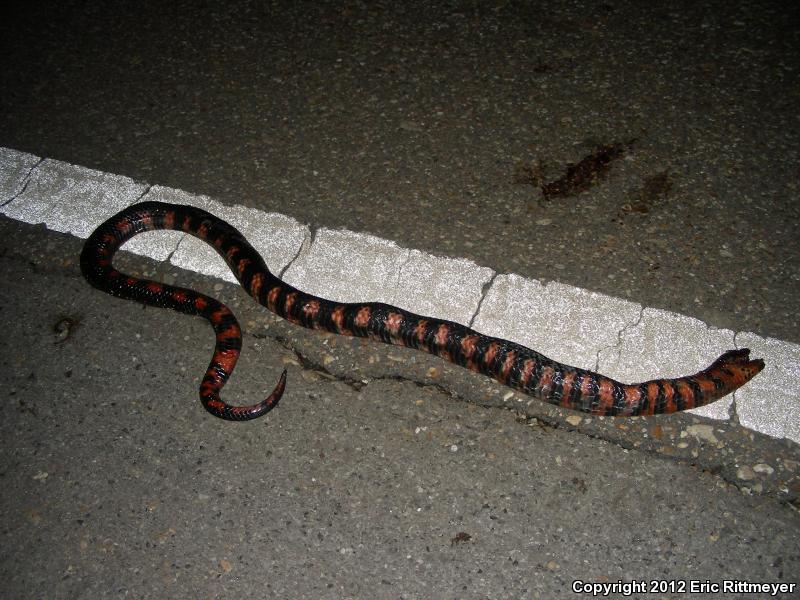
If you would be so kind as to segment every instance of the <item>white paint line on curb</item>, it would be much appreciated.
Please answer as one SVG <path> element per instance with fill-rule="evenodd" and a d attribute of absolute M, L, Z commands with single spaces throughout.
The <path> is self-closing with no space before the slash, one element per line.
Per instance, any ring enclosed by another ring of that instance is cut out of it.
<path fill-rule="evenodd" d="M 642 381 L 658 377 L 676 377 L 702 370 L 721 353 L 735 347 L 749 347 L 754 355 L 766 361 L 764 372 L 735 393 L 737 415 L 743 425 L 774 437 L 785 437 L 800 443 L 800 345 L 750 333 L 713 328 L 698 320 L 555 282 L 544 283 L 510 274 L 499 274 L 466 260 L 433 256 L 368 234 L 321 228 L 313 237 L 308 227 L 287 216 L 239 206 L 225 206 L 212 199 L 169 188 L 138 183 L 126 177 L 101 172 L 0 147 L 0 212 L 11 218 L 85 238 L 100 222 L 132 203 L 145 199 L 199 206 L 234 224 L 263 256 L 269 268 L 296 287 L 333 300 L 351 302 L 382 301 L 422 314 L 470 324 L 480 332 L 521 343 L 564 363 L 601 372 L 622 381 Z M 224 262 L 206 243 L 177 232 L 153 232 L 138 236 L 124 248 L 162 261 L 170 256 L 176 266 L 235 282 Z M 730 397 L 691 412 L 718 419 L 726 419 L 734 397 Z"/>

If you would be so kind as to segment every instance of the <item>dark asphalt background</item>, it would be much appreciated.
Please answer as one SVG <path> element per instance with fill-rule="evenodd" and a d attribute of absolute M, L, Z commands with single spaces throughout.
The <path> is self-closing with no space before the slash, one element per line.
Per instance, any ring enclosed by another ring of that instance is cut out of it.
<path fill-rule="evenodd" d="M 57 3 L 24 6 L 0 21 L 0 145 L 295 216 L 306 223 L 366 231 L 439 254 L 468 257 L 498 270 L 560 281 L 699 317 L 712 324 L 800 342 L 798 319 L 798 14 L 781 3 L 566 3 L 173 3 Z M 215 293 L 231 304 L 247 331 L 242 363 L 229 387 L 231 399 L 260 397 L 285 365 L 291 384 L 281 407 L 257 423 L 230 426 L 204 414 L 195 393 L 211 349 L 206 323 L 112 299 L 85 286 L 76 268 L 79 240 L 0 219 L 0 313 L 4 318 L 4 384 L 0 575 L 4 596 L 19 598 L 197 597 L 202 598 L 569 598 L 571 580 L 664 579 L 798 581 L 798 446 L 690 416 L 583 423 L 576 429 L 553 407 L 494 408 L 504 389 L 421 354 L 300 330 L 265 314 L 236 288 L 130 258 L 130 269 Z M 525 167 L 539 165 L 549 182 L 600 145 L 621 142 L 627 149 L 598 183 L 579 195 L 543 202 L 535 186 L 517 182 Z"/>

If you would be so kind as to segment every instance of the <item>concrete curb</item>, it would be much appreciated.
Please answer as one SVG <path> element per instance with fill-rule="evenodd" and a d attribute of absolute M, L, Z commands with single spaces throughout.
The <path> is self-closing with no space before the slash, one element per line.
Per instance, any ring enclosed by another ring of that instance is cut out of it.
<path fill-rule="evenodd" d="M 96 225 L 125 206 L 144 199 L 199 206 L 234 224 L 264 257 L 270 269 L 298 288 L 337 301 L 384 301 L 418 313 L 465 323 L 484 333 L 521 343 L 567 364 L 595 370 L 623 381 L 640 381 L 658 377 L 676 377 L 701 370 L 726 349 L 749 346 L 754 356 L 763 358 L 767 365 L 761 375 L 730 397 L 691 412 L 716 419 L 728 420 L 735 401 L 735 413 L 742 425 L 768 435 L 800 442 L 800 390 L 800 345 L 750 333 L 714 328 L 696 319 L 558 283 L 525 279 L 513 274 L 500 274 L 467 260 L 434 256 L 366 234 L 321 228 L 315 232 L 288 216 L 237 206 L 225 206 L 208 197 L 169 188 L 139 183 L 120 175 L 109 174 L 0 147 L 0 213 L 10 218 L 86 238 Z M 178 267 L 233 281 L 234 277 L 212 249 L 198 240 L 177 232 L 155 232 L 136 237 L 124 249 L 159 260 L 168 259 Z"/>

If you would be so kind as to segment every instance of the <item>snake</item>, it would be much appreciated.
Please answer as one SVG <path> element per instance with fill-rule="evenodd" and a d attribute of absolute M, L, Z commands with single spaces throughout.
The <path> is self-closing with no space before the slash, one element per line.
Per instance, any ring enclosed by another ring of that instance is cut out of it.
<path fill-rule="evenodd" d="M 202 405 L 211 415 L 232 421 L 246 421 L 260 417 L 275 408 L 285 391 L 287 376 L 285 368 L 272 392 L 263 401 L 244 406 L 227 404 L 219 395 L 237 363 L 242 345 L 242 331 L 232 311 L 220 301 L 193 290 L 127 275 L 113 267 L 112 258 L 124 243 L 143 231 L 174 230 L 190 234 L 209 244 L 222 257 L 244 289 L 258 303 L 289 322 L 312 329 L 365 338 L 423 351 L 484 375 L 542 401 L 568 409 L 601 416 L 630 416 L 664 414 L 696 408 L 717 400 L 744 385 L 764 368 L 764 360 L 750 358 L 748 348 L 728 350 L 697 374 L 682 377 L 653 379 L 642 383 L 626 384 L 590 370 L 564 365 L 518 343 L 486 335 L 456 322 L 421 315 L 381 302 L 340 303 L 303 292 L 271 273 L 261 256 L 231 224 L 198 207 L 145 200 L 125 208 L 98 226 L 85 241 L 80 257 L 81 274 L 94 287 L 113 296 L 208 319 L 215 333 L 215 349 L 198 391 Z"/>

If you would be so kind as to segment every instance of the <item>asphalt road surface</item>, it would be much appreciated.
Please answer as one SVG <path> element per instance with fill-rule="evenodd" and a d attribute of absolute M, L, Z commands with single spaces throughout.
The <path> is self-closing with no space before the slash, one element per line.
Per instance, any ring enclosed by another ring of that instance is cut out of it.
<path fill-rule="evenodd" d="M 294 216 L 303 222 L 370 232 L 410 247 L 471 259 L 498 271 L 563 282 L 698 317 L 712 325 L 800 342 L 798 240 L 798 10 L 777 2 L 639 3 L 333 3 L 61 3 L 25 5 L 0 23 L 0 145 Z M 4 595 L 15 598 L 574 598 L 573 582 L 655 581 L 664 590 L 632 597 L 710 597 L 680 590 L 683 581 L 797 582 L 798 578 L 797 446 L 685 415 L 657 421 L 627 420 L 574 431 L 565 417 L 523 414 L 478 403 L 475 378 L 454 368 L 447 387 L 426 385 L 424 372 L 445 366 L 421 355 L 414 366 L 400 350 L 306 332 L 265 315 L 234 287 L 167 268 L 166 277 L 225 298 L 249 330 L 242 364 L 230 386 L 231 398 L 258 398 L 286 365 L 292 392 L 266 419 L 240 426 L 208 417 L 195 398 L 212 339 L 205 323 L 101 295 L 87 286 L 76 268 L 79 240 L 3 219 L 0 223 L 0 309 L 4 317 L 4 382 L 0 574 Z M 539 184 L 560 181 L 569 166 L 611 148 L 582 178 L 561 180 L 568 193 L 544 199 Z M 165 268 L 131 258 L 131 269 L 152 274 Z"/>

